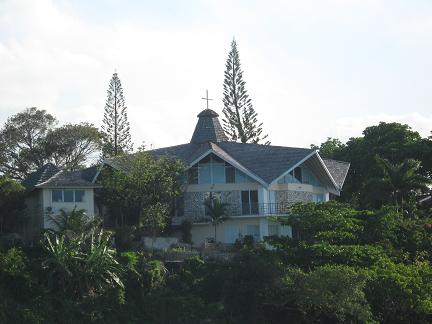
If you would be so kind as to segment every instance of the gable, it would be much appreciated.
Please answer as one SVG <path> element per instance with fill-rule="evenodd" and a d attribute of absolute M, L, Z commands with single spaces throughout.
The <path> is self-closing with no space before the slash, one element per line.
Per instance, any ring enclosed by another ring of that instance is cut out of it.
<path fill-rule="evenodd" d="M 315 152 L 314 150 L 310 149 L 296 148 L 275 146 L 255 144 L 248 144 L 229 142 L 224 143 L 218 143 L 217 145 L 233 158 L 238 161 L 247 169 L 262 179 L 268 184 L 272 183 L 276 179 L 299 162 Z"/>

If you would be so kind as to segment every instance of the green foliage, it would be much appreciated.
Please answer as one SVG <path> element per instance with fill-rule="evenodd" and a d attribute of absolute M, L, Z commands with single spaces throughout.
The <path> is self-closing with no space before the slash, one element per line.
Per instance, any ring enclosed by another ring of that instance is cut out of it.
<path fill-rule="evenodd" d="M 242 72 L 236 40 L 232 40 L 231 47 L 226 64 L 226 69 L 224 74 L 224 78 L 223 89 L 224 87 L 223 100 L 224 106 L 223 111 L 224 117 L 223 122 L 225 132 L 231 141 L 239 141 L 243 143 L 258 143 L 265 140 L 268 135 L 262 135 L 262 123 L 258 123 L 257 114 L 253 107 L 250 99 L 245 88 L 245 82 L 243 79 L 243 70 Z M 267 140 L 266 144 L 271 144 Z"/>
<path fill-rule="evenodd" d="M 181 223 L 180 228 L 182 235 L 182 242 L 190 244 L 192 244 L 192 236 L 191 232 L 192 226 L 192 222 L 187 220 L 186 220 Z"/>
<path fill-rule="evenodd" d="M 26 178 L 29 174 L 49 162 L 53 163 L 59 167 L 70 170 L 75 170 L 83 166 L 90 155 L 99 150 L 100 144 L 100 135 L 97 129 L 93 125 L 86 123 L 74 124 L 68 124 L 59 128 L 54 128 L 57 123 L 56 118 L 45 111 L 32 107 L 10 117 L 6 122 L 0 132 L 0 150 L 2 153 L 0 157 L 0 173 L 3 173 L 15 179 L 22 180 Z"/>
<path fill-rule="evenodd" d="M 344 185 L 344 189 L 342 195 L 342 200 L 352 203 L 354 206 L 362 208 L 379 208 L 386 200 L 381 196 L 375 194 L 371 194 L 371 187 L 366 185 L 371 179 L 382 178 L 383 174 L 380 164 L 375 157 L 378 156 L 389 161 L 394 165 L 398 165 L 409 159 L 413 159 L 421 162 L 421 167 L 418 174 L 431 177 L 432 173 L 432 143 L 431 139 L 421 137 L 419 133 L 414 131 L 407 125 L 396 123 L 386 123 L 382 122 L 378 125 L 367 127 L 363 132 L 363 136 L 350 139 L 346 144 L 340 145 L 340 142 L 334 139 L 330 139 L 326 142 L 322 144 L 323 156 L 350 162 L 351 166 Z"/>
<path fill-rule="evenodd" d="M 114 241 L 115 239 L 115 245 L 118 250 L 123 251 L 131 250 L 133 246 L 133 242 L 135 239 L 136 227 L 134 226 L 121 226 L 123 227 L 119 227 L 115 228 Z"/>
<path fill-rule="evenodd" d="M 43 166 L 48 160 L 45 151 L 45 138 L 49 130 L 51 130 L 57 122 L 55 118 L 44 110 L 40 110 L 34 107 L 25 110 L 13 116 L 9 117 L 0 132 L 0 151 L 2 152 L 0 160 L 0 172 L 7 174 L 16 179 L 23 179 L 31 172 Z"/>
<path fill-rule="evenodd" d="M 4 232 L 12 232 L 18 230 L 19 225 L 23 223 L 24 219 L 24 215 L 23 210 L 25 208 L 24 199 L 25 188 L 20 184 L 14 180 L 6 176 L 0 176 L 0 235 Z"/>
<path fill-rule="evenodd" d="M 328 137 L 326 141 L 320 144 L 320 146 L 315 145 L 311 144 L 311 148 L 319 151 L 320 156 L 324 158 L 337 158 L 345 148 L 345 146 L 339 139 Z"/>
<path fill-rule="evenodd" d="M 26 259 L 24 253 L 20 250 L 16 248 L 11 248 L 11 249 L 0 255 L 0 269 L 2 273 L 7 275 L 14 276 L 23 273 L 26 267 Z"/>
<path fill-rule="evenodd" d="M 219 199 L 214 199 L 212 196 L 204 201 L 204 207 L 205 205 L 207 215 L 211 218 L 211 223 L 214 227 L 215 241 L 217 240 L 217 226 L 227 220 L 229 217 L 227 214 L 227 209 L 229 204 L 221 202 Z"/>
<path fill-rule="evenodd" d="M 305 204 L 301 203 L 295 204 L 290 207 L 290 212 L 288 217 L 279 219 L 283 224 L 291 226 L 297 231 L 300 238 L 303 242 L 311 243 L 324 241 L 333 244 L 349 244 L 357 241 L 363 230 L 363 226 L 359 218 L 360 213 L 348 205 L 341 204 L 334 201 L 326 203 L 307 203 Z"/>
<path fill-rule="evenodd" d="M 280 288 L 281 274 L 281 270 L 276 262 L 264 254 L 246 251 L 245 250 L 237 261 L 232 263 L 225 280 L 223 294 L 223 303 L 229 323 L 267 323 L 268 312 L 272 309 L 272 299 L 277 295 Z"/>
<path fill-rule="evenodd" d="M 145 207 L 140 219 L 140 225 L 145 228 L 149 229 L 152 234 L 153 240 L 156 236 L 157 232 L 161 231 L 165 228 L 167 224 L 169 211 L 168 210 L 168 205 L 157 202 L 155 204 Z"/>
<path fill-rule="evenodd" d="M 79 235 L 86 232 L 99 225 L 99 220 L 95 219 L 90 219 L 87 215 L 85 209 L 78 209 L 75 207 L 70 211 L 66 211 L 61 209 L 59 215 L 55 215 L 49 214 L 48 219 L 55 227 L 55 231 L 68 235 Z"/>
<path fill-rule="evenodd" d="M 397 206 L 401 206 L 402 213 L 404 210 L 404 203 L 409 199 L 410 195 L 413 195 L 418 192 L 424 192 L 428 191 L 427 185 L 431 183 L 431 180 L 419 173 L 420 167 L 420 162 L 412 159 L 405 159 L 402 163 L 394 164 L 389 161 L 389 160 L 381 158 L 377 154 L 376 160 L 379 167 L 382 172 L 382 177 L 370 179 L 366 184 L 372 195 L 377 195 L 385 202 L 391 201 Z"/>
<path fill-rule="evenodd" d="M 372 320 L 372 314 L 364 293 L 364 289 L 367 277 L 361 272 L 346 266 L 331 266 L 327 265 L 322 267 L 317 268 L 309 273 L 305 273 L 296 269 L 289 269 L 284 279 L 284 284 L 289 295 L 293 296 L 293 301 L 300 311 L 303 322 L 338 323 L 364 323 Z"/>
<path fill-rule="evenodd" d="M 93 155 L 100 151 L 101 147 L 101 135 L 98 129 L 91 124 L 87 123 L 82 123 L 78 124 L 67 124 L 58 128 L 53 129 L 48 132 L 44 142 L 46 154 L 55 165 L 59 167 L 70 171 L 77 170 L 84 167 L 89 156 Z"/>
<path fill-rule="evenodd" d="M 386 262 L 373 267 L 370 271 L 370 278 L 367 285 L 366 293 L 374 314 L 381 323 L 429 323 L 432 318 L 432 268 L 430 264 L 425 262 L 409 264 L 401 264 Z"/>
<path fill-rule="evenodd" d="M 47 280 L 48 286 L 53 293 L 61 292 L 70 298 L 74 300 L 78 299 L 89 294 L 102 294 L 109 289 L 117 287 L 123 288 L 123 284 L 120 278 L 121 267 L 115 257 L 115 250 L 112 249 L 110 240 L 111 234 L 102 230 L 93 230 L 87 233 L 68 238 L 63 235 L 45 233 L 45 240 L 43 243 L 45 254 L 43 265 L 48 274 Z"/>
<path fill-rule="evenodd" d="M 103 157 L 106 158 L 120 155 L 131 152 L 133 144 L 132 144 L 130 132 L 130 127 L 127 115 L 127 110 L 123 93 L 122 85 L 117 73 L 114 73 L 111 79 L 107 93 L 107 99 L 105 107 L 102 129 L 103 137 Z"/>
<path fill-rule="evenodd" d="M 151 206 L 156 206 L 159 204 L 166 206 L 170 206 L 176 196 L 180 194 L 181 190 L 180 176 L 183 169 L 182 163 L 180 161 L 167 158 L 154 159 L 148 152 L 141 152 L 130 156 L 125 156 L 118 158 L 118 170 L 107 168 L 102 171 L 102 178 L 103 189 L 100 196 L 104 204 L 109 207 L 112 213 L 117 212 L 117 221 L 122 227 L 126 224 L 135 225 L 139 225 L 139 220 L 143 221 L 145 217 L 145 210 Z"/>

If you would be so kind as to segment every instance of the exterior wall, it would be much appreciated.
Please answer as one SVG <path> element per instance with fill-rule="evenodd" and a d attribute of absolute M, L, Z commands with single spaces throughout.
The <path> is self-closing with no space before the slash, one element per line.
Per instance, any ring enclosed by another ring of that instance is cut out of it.
<path fill-rule="evenodd" d="M 49 220 L 47 216 L 46 216 L 49 208 L 54 215 L 58 215 L 61 209 L 66 211 L 70 211 L 74 208 L 80 209 L 84 209 L 86 212 L 88 217 L 93 218 L 95 209 L 94 204 L 94 195 L 93 188 L 66 188 L 69 189 L 79 189 L 85 191 L 84 200 L 83 202 L 52 202 L 52 189 L 44 188 L 42 190 L 44 218 L 43 225 L 44 228 L 53 228 L 53 224 Z M 60 189 L 59 187 L 55 189 Z"/>
<path fill-rule="evenodd" d="M 184 209 L 184 216 L 189 217 L 195 217 L 199 215 L 204 216 L 205 212 L 204 202 L 207 197 L 207 190 L 202 192 L 186 192 L 184 195 L 185 208 Z M 241 204 L 241 191 L 236 190 L 234 191 L 220 191 L 221 195 L 221 201 L 229 204 L 227 209 L 229 215 L 234 215 L 238 214 L 238 208 Z M 218 190 L 214 192 L 219 192 Z"/>
<path fill-rule="evenodd" d="M 221 224 L 217 225 L 216 241 L 224 243 L 229 243 L 227 239 L 227 231 L 233 230 L 235 227 L 238 231 L 237 237 L 247 235 L 247 225 L 259 225 L 260 219 L 258 218 L 237 218 L 235 219 L 230 219 Z M 210 224 L 194 224 L 191 231 L 192 236 L 192 240 L 195 246 L 199 246 L 205 242 L 207 238 L 214 238 L 214 225 Z"/>
<path fill-rule="evenodd" d="M 290 203 L 299 202 L 309 202 L 313 201 L 313 193 L 304 191 L 276 191 L 276 203 L 279 204 L 286 205 Z"/>
<path fill-rule="evenodd" d="M 329 192 L 327 188 L 303 184 L 274 184 L 268 189 L 257 183 L 244 183 L 240 184 L 225 184 L 203 185 L 191 185 L 187 186 L 184 194 L 184 216 L 200 223 L 205 217 L 205 211 L 204 202 L 207 197 L 209 192 L 220 193 L 221 202 L 228 203 L 228 215 L 233 217 L 242 216 L 242 210 L 241 191 L 246 190 L 257 190 L 258 194 L 259 215 L 278 214 L 286 214 L 286 208 L 290 203 L 299 202 L 314 202 L 317 195 L 321 196 L 323 201 L 327 201 L 329 197 Z"/>
<path fill-rule="evenodd" d="M 252 225 L 259 227 L 259 236 L 258 240 L 262 240 L 264 236 L 268 236 L 268 225 L 271 224 L 266 217 L 236 217 L 229 219 L 223 223 L 217 226 L 216 241 L 224 243 L 234 243 L 235 239 L 248 235 L 248 226 Z M 214 238 L 214 226 L 208 222 L 207 224 L 194 224 L 191 230 L 193 244 L 196 246 L 200 246 L 205 242 L 207 238 Z M 292 236 L 291 228 L 287 226 L 279 226 L 278 231 L 280 235 L 285 235 Z"/>

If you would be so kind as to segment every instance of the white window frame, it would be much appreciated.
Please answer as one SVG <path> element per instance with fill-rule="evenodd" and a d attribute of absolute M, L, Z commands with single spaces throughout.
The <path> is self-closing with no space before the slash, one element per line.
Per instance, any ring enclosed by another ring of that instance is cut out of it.
<path fill-rule="evenodd" d="M 84 203 L 85 201 L 85 199 L 86 193 L 84 189 L 67 189 L 63 188 L 61 189 L 51 189 L 51 203 Z M 69 202 L 65 202 L 64 199 L 64 192 L 66 191 L 72 191 L 73 193 L 73 201 Z M 55 191 L 60 191 L 62 195 L 61 200 L 62 201 L 54 201 L 53 198 L 53 192 Z M 81 191 L 84 193 L 82 197 L 83 197 L 82 201 L 76 201 L 76 191 Z"/>

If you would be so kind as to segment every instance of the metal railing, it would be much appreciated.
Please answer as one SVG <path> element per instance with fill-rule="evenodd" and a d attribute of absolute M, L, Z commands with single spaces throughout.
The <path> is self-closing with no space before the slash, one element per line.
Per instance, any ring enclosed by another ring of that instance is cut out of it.
<path fill-rule="evenodd" d="M 288 214 L 289 204 L 285 203 L 247 203 L 249 204 L 228 205 L 227 209 L 227 213 L 229 217 L 242 216 L 267 216 L 276 215 L 274 216 L 286 215 Z M 189 210 L 185 209 L 184 215 L 180 216 L 176 216 L 172 217 L 172 224 L 179 224 L 185 220 L 189 220 L 194 223 L 206 223 L 211 221 L 211 219 L 207 214 L 206 216 L 205 208 L 202 208 L 198 210 Z"/>

